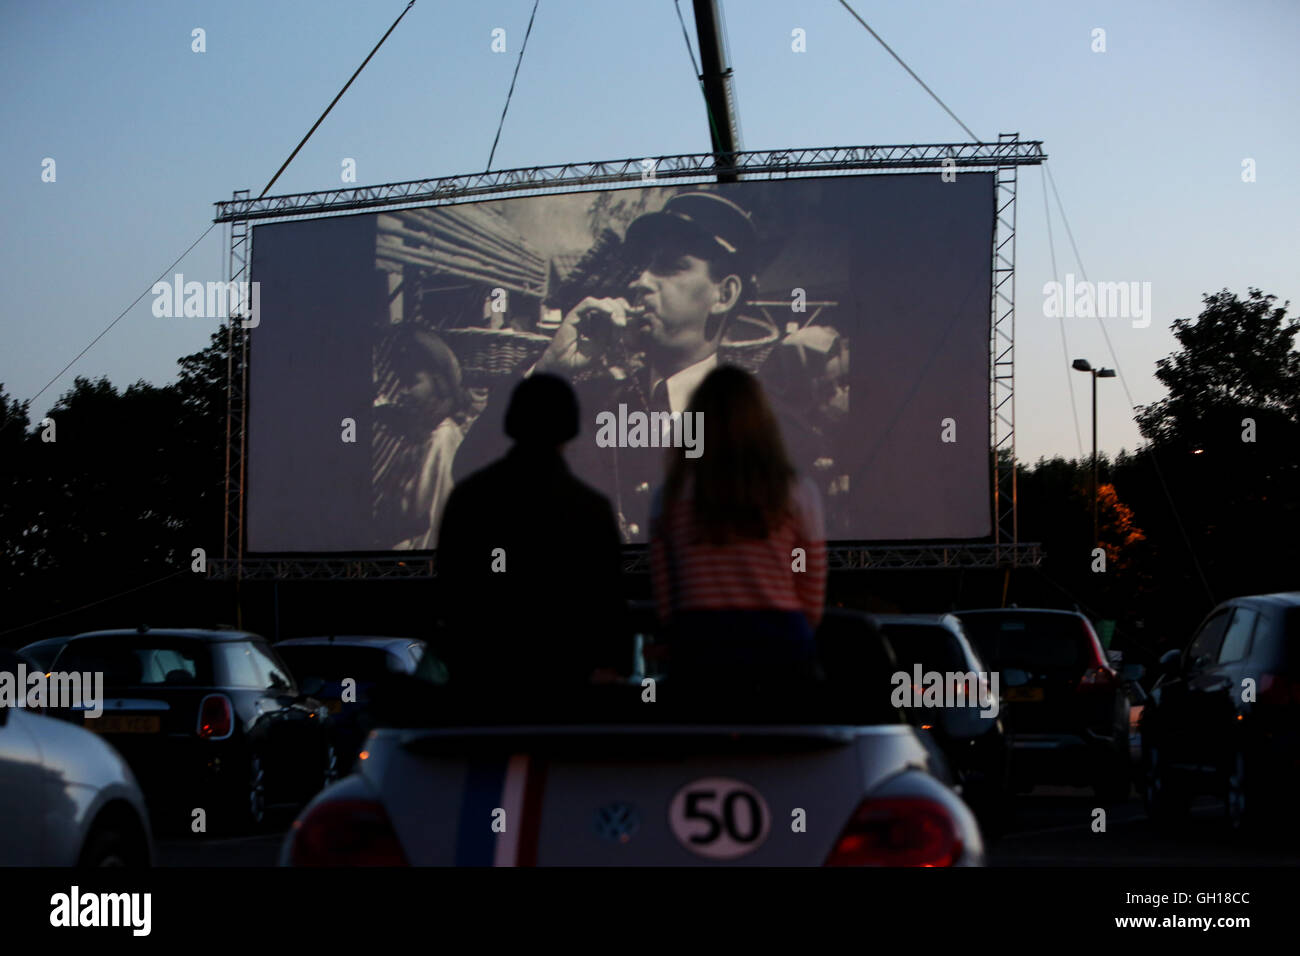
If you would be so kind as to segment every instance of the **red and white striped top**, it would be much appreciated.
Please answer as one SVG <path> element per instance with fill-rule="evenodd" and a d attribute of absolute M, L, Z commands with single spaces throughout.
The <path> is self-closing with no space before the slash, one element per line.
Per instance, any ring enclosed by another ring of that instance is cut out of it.
<path fill-rule="evenodd" d="M 694 540 L 690 492 L 671 504 L 662 522 L 662 488 L 655 496 L 651 514 L 652 537 L 650 547 L 652 582 L 659 615 L 666 622 L 673 612 L 691 610 L 754 610 L 769 609 L 803 611 L 814 629 L 820 621 L 825 597 L 827 565 L 823 514 L 817 488 L 805 477 L 792 488 L 793 515 L 765 539 L 746 540 L 722 546 Z M 795 549 L 804 549 L 802 562 Z"/>

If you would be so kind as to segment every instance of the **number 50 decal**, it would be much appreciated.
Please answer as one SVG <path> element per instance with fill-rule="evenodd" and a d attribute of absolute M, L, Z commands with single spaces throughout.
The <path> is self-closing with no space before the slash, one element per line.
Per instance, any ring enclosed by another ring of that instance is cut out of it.
<path fill-rule="evenodd" d="M 766 840 L 770 826 L 770 813 L 760 793 L 748 784 L 733 778 L 703 778 L 689 783 L 674 796 L 669 809 L 670 828 L 679 842 L 694 853 L 716 859 L 733 859 L 754 851 Z"/>

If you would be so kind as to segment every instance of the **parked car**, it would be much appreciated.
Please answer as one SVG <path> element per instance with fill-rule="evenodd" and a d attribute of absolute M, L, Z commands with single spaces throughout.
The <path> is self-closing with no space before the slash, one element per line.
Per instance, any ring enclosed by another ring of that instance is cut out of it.
<path fill-rule="evenodd" d="M 698 700 L 673 697 L 671 672 L 650 704 L 642 687 L 617 684 L 590 688 L 586 699 L 555 700 L 556 711 L 505 725 L 490 712 L 474 711 L 475 688 L 435 687 L 411 679 L 409 693 L 423 703 L 405 708 L 412 725 L 375 730 L 356 771 L 320 793 L 294 823 L 280 851 L 285 865 L 982 865 L 984 846 L 974 815 L 951 788 L 944 757 L 876 691 L 886 688 L 897 663 L 868 615 L 830 612 L 818 635 L 826 678 L 815 686 L 730 700 L 726 716 L 695 709 Z"/>
<path fill-rule="evenodd" d="M 149 866 L 154 856 L 145 801 L 132 772 L 116 751 L 93 733 L 24 707 L 0 707 L 0 866 Z M 12 651 L 0 650 L 0 671 L 15 673 L 23 659 Z"/>
<path fill-rule="evenodd" d="M 1000 829 L 1011 794 L 1010 773 L 1011 754 L 1002 712 L 1001 681 L 996 695 L 987 678 L 988 669 L 964 635 L 961 623 L 954 615 L 878 614 L 874 617 L 892 646 L 900 672 L 912 675 L 919 665 L 922 674 L 934 672 L 978 675 L 972 685 L 954 683 L 963 698 L 936 709 L 921 705 L 922 687 L 912 687 L 914 703 L 906 710 L 913 723 L 932 733 L 943 751 L 965 798 L 987 829 Z M 973 696 L 966 695 L 967 687 L 978 688 Z M 981 707 L 981 693 L 988 707 Z"/>
<path fill-rule="evenodd" d="M 20 648 L 17 653 L 32 666 L 48 672 L 57 654 L 70 638 L 66 636 L 61 636 L 37 641 Z"/>
<path fill-rule="evenodd" d="M 311 686 L 314 697 L 320 700 L 333 715 L 334 746 L 339 755 L 341 772 L 350 771 L 363 741 L 375 724 L 370 702 L 376 686 L 389 674 L 414 674 L 426 650 L 425 642 L 408 638 L 350 635 L 295 638 L 278 642 L 273 647 L 300 686 Z"/>
<path fill-rule="evenodd" d="M 113 745 L 131 766 L 157 816 L 189 816 L 194 808 L 204 808 L 209 828 L 226 830 L 262 825 L 270 808 L 299 807 L 338 774 L 338 757 L 331 740 L 328 709 L 299 689 L 287 668 L 261 636 L 237 630 L 141 629 L 90 632 L 71 638 L 52 664 L 54 670 L 104 673 L 103 716 L 82 715 L 85 726 Z"/>
<path fill-rule="evenodd" d="M 1132 789 L 1133 771 L 1129 748 L 1129 710 L 1143 698 L 1135 683 L 1142 675 L 1142 667 L 1133 665 L 1120 672 L 1111 665 L 1089 620 L 1081 613 L 1066 610 L 1007 608 L 960 611 L 955 613 L 982 660 L 998 672 L 1023 671 L 1024 683 L 1007 689 L 1012 745 L 1012 776 L 1021 790 L 1042 782 L 1091 786 L 1104 802 L 1118 802 L 1127 799 Z"/>
<path fill-rule="evenodd" d="M 1200 625 L 1186 648 L 1165 653 L 1142 718 L 1142 791 L 1148 812 L 1158 823 L 1175 819 L 1185 812 L 1195 795 L 1210 794 L 1224 798 L 1227 820 L 1235 828 L 1246 826 L 1288 805 L 1300 774 L 1300 650 L 1300 591 L 1233 598 L 1217 606 Z"/>

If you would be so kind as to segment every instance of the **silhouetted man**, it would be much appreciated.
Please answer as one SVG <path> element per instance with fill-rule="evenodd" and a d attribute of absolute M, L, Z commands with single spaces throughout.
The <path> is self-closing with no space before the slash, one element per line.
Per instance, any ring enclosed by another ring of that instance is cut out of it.
<path fill-rule="evenodd" d="M 506 707 L 542 699 L 552 701 L 587 684 L 595 672 L 630 670 L 631 646 L 621 579 L 621 541 L 609 500 L 573 476 L 562 455 L 563 445 L 579 433 L 579 410 L 573 388 L 559 376 L 538 373 L 517 384 L 505 416 L 505 432 L 516 443 L 505 456 L 456 484 L 446 505 L 438 539 L 437 562 L 442 614 L 448 627 L 445 651 L 453 687 L 479 692 Z"/>

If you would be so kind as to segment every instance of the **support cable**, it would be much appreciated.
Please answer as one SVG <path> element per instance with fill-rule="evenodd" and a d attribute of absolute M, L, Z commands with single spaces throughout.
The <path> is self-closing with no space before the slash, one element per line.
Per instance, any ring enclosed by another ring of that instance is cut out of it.
<path fill-rule="evenodd" d="M 404 17 L 415 4 L 415 0 L 411 0 L 408 4 L 345 84 L 278 170 L 259 195 L 258 199 L 263 198 L 306 143 L 364 68 Z"/>
<path fill-rule="evenodd" d="M 516 64 L 510 87 L 508 92 L 485 171 L 490 171 L 492 163 L 515 87 L 517 79 L 540 0 L 535 0 L 525 35 Z"/>
<path fill-rule="evenodd" d="M 981 141 L 930 88 L 889 46 L 862 18 L 845 0 L 838 0 L 841 4 L 920 85 L 968 135 L 975 142 Z"/>
<path fill-rule="evenodd" d="M 216 223 L 214 222 L 169 266 L 104 329 L 34 395 L 23 404 L 28 406 L 37 399 L 125 317 L 145 296 L 151 293 L 154 285 L 161 281 L 209 234 Z M 414 4 L 416 0 L 410 0 L 406 7 L 394 22 L 304 137 L 261 192 L 259 198 L 264 197 L 289 164 L 332 109 L 393 30 Z M 0 431 L 7 427 L 12 419 L 8 419 L 0 425 Z"/>
<path fill-rule="evenodd" d="M 1183 541 L 1211 606 L 1217 603 L 1213 593 L 1175 503 L 1159 464 L 1154 441 L 1147 446 L 1149 456 Z M 1098 314 L 1097 320 L 1117 375 L 1132 412 L 1136 413 L 1139 407 L 1134 401 L 1120 362 L 1103 321 Z M 1079 255 L 1077 246 L 1048 163 L 1044 160 L 1043 167 L 1054 196 L 1084 281 L 1088 281 L 1085 267 Z"/>
<path fill-rule="evenodd" d="M 1063 315 L 1058 315 L 1058 320 L 1066 372 L 1065 379 L 1069 393 L 1079 458 L 1081 461 L 1084 456 L 1075 392 L 1073 385 L 1074 379 L 1069 373 L 1072 369 L 1072 362 L 1068 348 Z M 1043 195 L 1052 274 L 1053 281 L 1057 281 L 1059 276 L 1055 254 L 1047 182 L 1043 179 Z"/>

